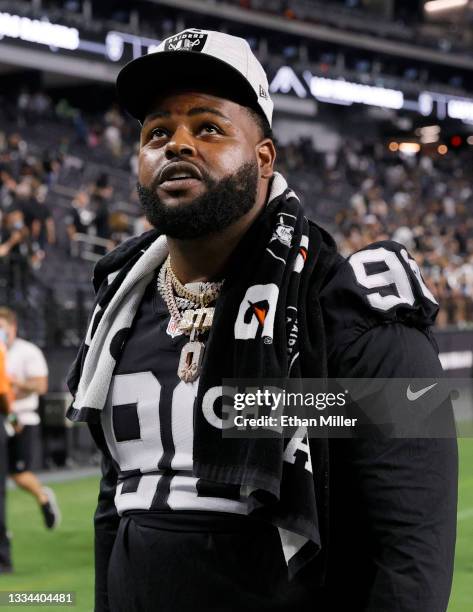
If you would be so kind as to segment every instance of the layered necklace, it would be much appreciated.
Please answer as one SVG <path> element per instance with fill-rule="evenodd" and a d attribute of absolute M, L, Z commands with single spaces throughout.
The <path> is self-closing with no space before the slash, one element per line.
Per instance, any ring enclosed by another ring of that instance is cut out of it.
<path fill-rule="evenodd" d="M 215 307 L 210 305 L 219 297 L 223 282 L 194 283 L 185 287 L 177 278 L 171 266 L 170 256 L 168 256 L 158 275 L 157 285 L 159 293 L 165 302 L 172 319 L 182 333 L 190 337 L 189 341 L 184 346 L 181 352 L 177 374 L 185 382 L 193 382 L 200 376 L 205 348 L 202 337 L 212 326 Z"/>

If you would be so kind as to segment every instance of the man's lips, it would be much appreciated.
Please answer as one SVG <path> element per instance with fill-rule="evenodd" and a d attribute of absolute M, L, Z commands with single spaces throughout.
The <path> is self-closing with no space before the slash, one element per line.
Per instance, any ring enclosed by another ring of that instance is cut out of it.
<path fill-rule="evenodd" d="M 170 162 L 160 171 L 158 182 L 158 187 L 170 191 L 190 189 L 195 186 L 198 182 L 202 181 L 202 175 L 199 169 L 193 164 L 189 162 Z"/>
<path fill-rule="evenodd" d="M 198 179 L 194 178 L 178 178 L 174 179 L 167 180 L 159 184 L 157 187 L 166 191 L 180 191 L 190 189 L 200 184 L 202 182 Z"/>

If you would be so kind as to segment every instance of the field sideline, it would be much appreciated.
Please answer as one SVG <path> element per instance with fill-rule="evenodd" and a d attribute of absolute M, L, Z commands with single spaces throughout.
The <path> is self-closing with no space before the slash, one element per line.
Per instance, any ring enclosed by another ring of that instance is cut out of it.
<path fill-rule="evenodd" d="M 76 606 L 69 608 L 78 612 L 91 612 L 93 608 L 93 548 L 92 517 L 98 490 L 98 478 L 91 477 L 52 485 L 57 495 L 64 516 L 58 531 L 48 533 L 43 527 L 41 517 L 34 501 L 18 490 L 9 491 L 8 508 L 9 525 L 13 535 L 13 551 L 16 574 L 0 576 L 0 590 L 53 590 L 76 591 Z M 470 545 L 473 539 L 473 439 L 462 439 L 460 443 L 460 486 L 458 534 L 454 582 L 449 612 L 466 612 L 473 609 L 473 553 Z M 28 610 L 54 609 L 49 606 L 28 606 Z M 6 610 L 20 609 L 18 606 L 1 606 Z"/>

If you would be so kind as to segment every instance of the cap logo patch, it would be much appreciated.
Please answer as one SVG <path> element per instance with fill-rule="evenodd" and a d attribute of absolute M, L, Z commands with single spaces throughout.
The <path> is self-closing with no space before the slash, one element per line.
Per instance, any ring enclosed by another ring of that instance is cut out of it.
<path fill-rule="evenodd" d="M 207 34 L 193 32 L 185 32 L 170 38 L 165 41 L 164 51 L 189 51 L 198 52 L 202 51 L 208 36 Z"/>
<path fill-rule="evenodd" d="M 259 96 L 265 99 L 269 98 L 268 97 L 268 96 L 265 89 L 260 85 L 259 86 Z"/>

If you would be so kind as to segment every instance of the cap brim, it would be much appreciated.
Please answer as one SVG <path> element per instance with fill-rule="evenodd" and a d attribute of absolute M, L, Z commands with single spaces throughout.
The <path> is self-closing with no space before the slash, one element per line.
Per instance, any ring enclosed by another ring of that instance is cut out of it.
<path fill-rule="evenodd" d="M 142 123 L 153 102 L 158 95 L 188 86 L 193 89 L 197 88 L 207 89 L 211 92 L 225 92 L 225 97 L 244 105 L 250 106 L 261 112 L 257 100 L 257 95 L 249 83 L 239 71 L 224 61 L 209 55 L 197 52 L 180 50 L 151 53 L 131 61 L 119 72 L 116 83 L 118 99 L 127 112 Z"/>

